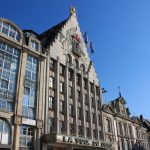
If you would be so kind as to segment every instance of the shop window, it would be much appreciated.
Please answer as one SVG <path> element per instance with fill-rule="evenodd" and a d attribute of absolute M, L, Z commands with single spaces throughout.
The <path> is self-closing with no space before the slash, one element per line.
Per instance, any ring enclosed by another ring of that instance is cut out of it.
<path fill-rule="evenodd" d="M 8 123 L 6 123 L 8 122 L 2 119 L 0 119 L 0 144 L 10 144 L 10 127 Z"/>
<path fill-rule="evenodd" d="M 20 147 L 25 147 L 31 149 L 29 148 L 33 148 L 33 128 L 29 126 L 22 125 L 21 127 L 20 125 L 20 142 L 19 143 Z"/>

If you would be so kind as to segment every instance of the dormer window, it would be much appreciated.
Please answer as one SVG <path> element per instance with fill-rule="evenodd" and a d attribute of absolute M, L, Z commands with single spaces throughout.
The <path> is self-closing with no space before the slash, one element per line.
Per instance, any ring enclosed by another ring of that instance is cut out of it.
<path fill-rule="evenodd" d="M 38 47 L 39 47 L 38 43 L 35 41 L 31 40 L 31 46 L 32 50 L 38 51 Z"/>
<path fill-rule="evenodd" d="M 18 41 L 19 43 L 20 41 L 21 36 L 17 30 L 18 29 L 16 29 L 11 25 L 7 23 L 5 23 L 1 21 L 0 22 L 0 32 L 11 38 L 12 38 Z"/>

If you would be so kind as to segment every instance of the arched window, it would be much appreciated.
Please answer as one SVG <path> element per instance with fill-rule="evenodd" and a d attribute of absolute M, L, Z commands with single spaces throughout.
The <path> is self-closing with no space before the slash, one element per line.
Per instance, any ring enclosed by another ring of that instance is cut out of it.
<path fill-rule="evenodd" d="M 8 123 L 6 123 L 8 122 L 2 119 L 0 119 L 0 144 L 10 144 L 10 127 Z"/>
<path fill-rule="evenodd" d="M 17 29 L 15 28 L 10 24 L 6 22 L 4 22 L 0 20 L 0 32 L 11 38 L 12 38 L 18 41 L 19 42 L 20 42 L 21 36 Z"/>

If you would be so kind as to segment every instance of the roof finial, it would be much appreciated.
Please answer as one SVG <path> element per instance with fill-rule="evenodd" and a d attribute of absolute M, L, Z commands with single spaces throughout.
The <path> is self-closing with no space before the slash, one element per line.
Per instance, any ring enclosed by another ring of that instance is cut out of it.
<path fill-rule="evenodd" d="M 119 93 L 119 97 L 121 97 L 120 86 L 118 88 Z"/>
<path fill-rule="evenodd" d="M 75 15 L 76 15 L 76 11 L 75 7 L 71 6 L 70 9 L 70 16 Z"/>

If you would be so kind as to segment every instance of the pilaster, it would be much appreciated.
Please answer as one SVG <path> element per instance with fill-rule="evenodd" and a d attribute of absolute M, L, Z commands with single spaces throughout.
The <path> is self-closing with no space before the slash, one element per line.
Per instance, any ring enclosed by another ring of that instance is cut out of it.
<path fill-rule="evenodd" d="M 76 69 L 74 69 L 73 80 L 73 97 L 74 111 L 74 115 L 73 113 L 74 117 L 74 133 L 77 137 L 78 135 L 78 123 L 77 110 L 77 93 L 76 80 Z"/>
<path fill-rule="evenodd" d="M 59 133 L 59 112 L 60 114 L 59 107 L 59 101 L 60 89 L 59 85 L 60 87 L 60 73 L 59 69 L 60 63 L 59 57 L 57 57 L 56 68 L 57 69 L 56 74 L 57 75 L 56 78 L 56 103 L 57 107 L 56 118 L 56 133 Z"/>

